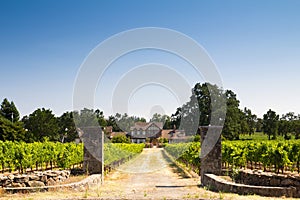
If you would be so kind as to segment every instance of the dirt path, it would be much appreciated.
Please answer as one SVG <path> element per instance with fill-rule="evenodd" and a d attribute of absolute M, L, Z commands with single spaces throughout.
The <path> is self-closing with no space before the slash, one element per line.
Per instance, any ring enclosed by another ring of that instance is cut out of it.
<path fill-rule="evenodd" d="M 198 197 L 198 190 L 199 178 L 192 178 L 183 173 L 169 160 L 163 155 L 162 149 L 153 148 L 151 149 L 145 149 L 139 156 L 118 168 L 118 169 L 108 176 L 100 190 L 101 194 L 101 197 L 112 198 L 140 199 L 144 198 L 165 199 L 181 199 L 185 197 Z"/>

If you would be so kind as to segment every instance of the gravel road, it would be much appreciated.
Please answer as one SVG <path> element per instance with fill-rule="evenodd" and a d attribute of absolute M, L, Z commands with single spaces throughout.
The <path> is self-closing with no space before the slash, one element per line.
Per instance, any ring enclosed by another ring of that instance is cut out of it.
<path fill-rule="evenodd" d="M 197 198 L 199 178 L 192 178 L 183 173 L 168 159 L 163 154 L 163 149 L 155 148 L 150 149 L 146 149 L 137 157 L 125 164 L 121 166 L 107 177 L 104 184 L 100 189 L 101 197 L 109 198 L 144 199 L 170 199 Z"/>

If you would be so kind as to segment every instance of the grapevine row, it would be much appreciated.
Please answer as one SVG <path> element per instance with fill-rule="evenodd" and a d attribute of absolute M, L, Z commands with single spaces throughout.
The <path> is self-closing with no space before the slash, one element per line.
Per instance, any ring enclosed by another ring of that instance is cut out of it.
<path fill-rule="evenodd" d="M 234 167 L 248 167 L 252 168 L 258 165 L 262 165 L 264 170 L 273 170 L 277 172 L 287 170 L 292 171 L 297 170 L 299 174 L 300 166 L 300 140 L 295 140 L 293 141 L 264 141 L 260 142 L 248 141 L 226 141 L 222 143 L 222 155 L 223 161 L 227 166 L 230 165 Z"/>
<path fill-rule="evenodd" d="M 49 167 L 69 168 L 72 166 L 82 163 L 83 159 L 83 144 L 70 143 L 48 142 L 50 141 L 42 142 L 38 142 L 30 143 L 5 141 L 7 142 L 0 141 L 0 167 L 2 172 L 7 169 L 10 171 L 18 170 L 18 171 L 23 173 L 27 169 L 36 170 L 45 168 Z M 115 162 L 122 160 L 128 159 L 135 155 L 143 150 L 145 144 L 119 144 L 117 143 L 113 144 L 109 143 L 104 145 L 104 165 L 108 166 Z"/>
<path fill-rule="evenodd" d="M 83 154 L 83 148 L 82 144 L 68 143 L 56 143 L 47 141 L 42 143 L 40 142 L 29 143 L 21 142 L 16 142 L 8 141 L 4 142 L 0 141 L 0 161 L 2 171 L 9 169 L 10 171 L 19 170 L 20 173 L 29 168 L 38 170 L 40 168 L 47 168 L 48 166 L 55 167 L 66 168 L 70 168 L 71 166 L 82 162 Z"/>
<path fill-rule="evenodd" d="M 107 166 L 111 165 L 116 162 L 123 160 L 126 160 L 132 157 L 137 154 L 142 152 L 145 145 L 143 144 L 135 144 L 117 143 L 106 143 L 104 146 L 104 165 Z"/>
<path fill-rule="evenodd" d="M 192 142 L 188 143 L 182 143 L 172 144 L 168 144 L 164 147 L 168 154 L 169 154 L 178 161 L 185 164 L 187 167 L 193 170 L 197 173 L 200 173 L 200 160 L 199 156 L 200 152 L 200 143 L 198 142 Z"/>
<path fill-rule="evenodd" d="M 281 171 L 282 173 L 286 170 L 293 171 L 297 170 L 299 174 L 300 168 L 300 140 L 294 140 L 292 141 L 263 141 L 259 142 L 251 141 L 226 141 L 222 142 L 222 160 L 225 168 L 246 168 L 261 167 L 265 170 L 273 170 L 277 172 Z M 200 169 L 200 143 L 193 142 L 195 143 L 167 144 L 165 149 L 168 153 L 179 161 L 183 163 L 187 166 L 194 169 L 198 173 Z"/>

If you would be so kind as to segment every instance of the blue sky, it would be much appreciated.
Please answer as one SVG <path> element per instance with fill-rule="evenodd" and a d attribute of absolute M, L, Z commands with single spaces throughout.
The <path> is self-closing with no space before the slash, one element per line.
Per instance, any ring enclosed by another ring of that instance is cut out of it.
<path fill-rule="evenodd" d="M 173 29 L 181 32 L 191 37 L 204 47 L 216 64 L 223 80 L 224 88 L 233 90 L 238 96 L 242 107 L 248 107 L 260 117 L 270 108 L 281 114 L 292 111 L 300 114 L 300 93 L 298 87 L 300 83 L 300 1 L 287 0 L 215 1 L 94 1 L 75 1 L 71 0 L 53 1 L 29 1 L 0 0 L 0 66 L 1 70 L 0 87 L 0 99 L 7 98 L 14 101 L 22 115 L 30 114 L 36 109 L 40 107 L 50 108 L 57 116 L 68 110 L 72 110 L 72 101 L 73 87 L 80 65 L 92 49 L 102 41 L 115 34 L 130 29 L 144 27 L 160 27 Z M 170 56 L 146 51 L 119 61 L 104 78 L 104 80 L 117 79 L 123 66 L 129 63 L 141 64 L 144 60 L 148 62 L 162 60 L 172 65 L 178 64 L 175 68 L 186 72 L 191 85 L 198 81 L 193 75 L 192 71 L 183 63 L 175 59 L 168 60 Z M 147 116 L 155 105 L 167 106 L 164 111 L 169 115 L 178 105 L 167 91 L 161 101 L 146 101 L 146 97 L 137 92 L 130 101 L 130 108 L 136 104 L 140 112 L 133 109 L 131 114 L 135 114 Z M 109 99 L 102 98 L 100 93 L 106 90 L 110 87 L 109 83 L 100 83 L 96 96 L 97 106 L 108 115 L 112 112 L 109 103 Z M 154 89 L 145 87 L 144 92 L 153 93 Z M 160 96 L 165 93 L 157 89 Z M 170 105 L 170 100 L 175 103 Z"/>

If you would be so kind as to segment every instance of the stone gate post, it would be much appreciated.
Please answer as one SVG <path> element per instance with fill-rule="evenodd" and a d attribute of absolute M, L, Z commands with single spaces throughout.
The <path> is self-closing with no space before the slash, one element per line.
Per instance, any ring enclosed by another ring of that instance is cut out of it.
<path fill-rule="evenodd" d="M 205 178 L 204 174 L 209 173 L 217 175 L 221 175 L 222 169 L 222 162 L 221 141 L 221 136 L 222 126 L 201 126 L 200 128 L 201 140 L 201 156 L 200 154 L 201 162 L 201 184 L 205 186 Z"/>
<path fill-rule="evenodd" d="M 99 126 L 92 126 L 90 127 L 82 127 L 78 129 L 79 132 L 81 136 L 81 138 L 84 144 L 84 154 L 83 169 L 86 173 L 91 174 L 102 174 L 102 181 L 103 183 L 104 162 L 104 149 L 103 151 L 104 143 L 104 139 L 103 132 Z"/>

